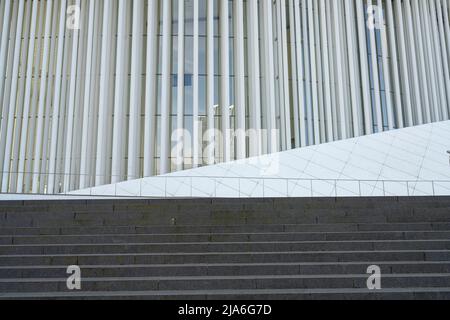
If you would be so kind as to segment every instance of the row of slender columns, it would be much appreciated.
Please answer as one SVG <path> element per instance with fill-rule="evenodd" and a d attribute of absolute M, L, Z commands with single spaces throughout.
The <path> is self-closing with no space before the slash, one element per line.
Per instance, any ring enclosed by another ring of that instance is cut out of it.
<path fill-rule="evenodd" d="M 449 0 L 332 0 L 186 1 L 136 0 L 132 2 L 120 0 L 46 0 L 2 0 L 0 4 L 0 97 L 2 114 L 0 128 L 0 179 L 2 192 L 57 192 L 122 181 L 187 168 L 183 161 L 191 155 L 192 167 L 254 156 L 399 128 L 448 119 L 450 96 L 450 43 Z M 186 102 L 185 63 L 188 55 L 193 57 L 192 84 L 192 121 L 191 154 L 185 146 Z M 80 29 L 68 29 L 67 18 L 73 5 L 80 8 Z M 367 28 L 371 5 L 383 9 L 376 28 Z M 187 5 L 192 5 L 193 33 L 189 36 L 185 29 Z M 177 20 L 177 68 L 172 67 L 174 55 L 173 26 Z M 203 42 L 206 74 L 201 74 Z M 177 103 L 172 113 L 174 87 L 176 91 Z M 188 37 L 192 37 L 192 48 L 184 43 Z M 172 150 L 173 138 L 178 144 L 176 151 Z M 178 9 L 177 15 L 172 12 L 176 2 Z M 171 128 L 180 129 L 175 137 Z M 209 134 L 202 135 L 205 126 Z"/>

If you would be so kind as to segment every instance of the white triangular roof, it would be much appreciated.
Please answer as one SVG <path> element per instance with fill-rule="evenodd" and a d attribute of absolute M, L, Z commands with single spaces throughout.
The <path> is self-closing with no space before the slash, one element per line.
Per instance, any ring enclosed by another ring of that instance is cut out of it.
<path fill-rule="evenodd" d="M 314 146 L 287 151 L 265 156 L 178 172 L 158 177 L 153 177 L 80 191 L 76 194 L 161 197 L 248 197 L 291 196 L 295 197 L 310 196 L 371 196 L 390 195 L 394 196 L 415 195 L 450 195 L 450 156 L 447 152 L 450 148 L 450 121 L 441 122 L 397 130 Z"/>

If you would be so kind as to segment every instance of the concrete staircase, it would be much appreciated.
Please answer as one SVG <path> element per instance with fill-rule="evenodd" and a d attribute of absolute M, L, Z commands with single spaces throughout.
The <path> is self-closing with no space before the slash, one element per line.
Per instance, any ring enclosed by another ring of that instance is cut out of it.
<path fill-rule="evenodd" d="M 450 198 L 428 198 L 361 198 L 233 200 L 128 200 L 5 202 L 0 203 L 0 299 L 272 299 L 450 299 Z M 81 291 L 69 291 L 66 286 L 67 268 L 71 265 L 81 266 L 82 286 Z M 382 271 L 382 291 L 368 291 L 366 283 L 368 278 L 367 269 L 370 265 L 378 265 Z"/>

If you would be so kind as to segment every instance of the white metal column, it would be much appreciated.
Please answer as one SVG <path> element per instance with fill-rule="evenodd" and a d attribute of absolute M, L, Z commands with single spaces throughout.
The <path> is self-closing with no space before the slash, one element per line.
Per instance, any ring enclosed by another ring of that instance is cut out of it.
<path fill-rule="evenodd" d="M 124 150 L 123 145 L 123 140 L 125 129 L 125 120 L 127 108 L 127 104 L 125 101 L 125 85 L 128 81 L 128 76 L 126 68 L 126 51 L 128 50 L 127 41 L 129 35 L 127 31 L 127 7 L 128 0 L 119 0 L 118 18 L 117 39 L 116 67 L 115 74 L 114 109 L 113 140 L 112 151 L 111 180 L 113 184 L 124 180 L 124 174 L 123 170 L 124 166 L 124 158 L 123 154 Z"/>
<path fill-rule="evenodd" d="M 375 28 L 378 27 L 374 25 L 369 31 L 369 38 L 371 51 L 370 53 L 371 57 L 371 61 L 373 84 L 374 90 L 375 106 L 374 104 L 376 120 L 376 125 L 378 129 L 377 132 L 381 132 L 384 131 L 383 125 L 382 108 L 381 102 L 380 81 L 380 74 L 378 66 L 378 55 L 376 38 L 375 33 Z M 372 0 L 367 0 L 367 5 L 368 11 L 372 5 Z M 375 23 L 380 23 L 379 21 Z"/>
<path fill-rule="evenodd" d="M 250 129 L 252 130 L 249 138 L 250 140 L 249 144 L 250 156 L 260 156 L 262 151 L 261 122 L 261 83 L 260 62 L 259 25 L 259 20 L 258 1 L 247 1 L 247 15 L 248 37 L 248 68 L 249 78 L 248 82 L 249 86 L 248 90 L 249 100 L 249 107 Z"/>
<path fill-rule="evenodd" d="M 300 1 L 295 1 L 294 4 L 295 26 L 296 44 L 297 72 L 297 86 L 299 98 L 299 119 L 300 141 L 300 147 L 305 147 L 307 144 L 307 129 L 305 121 L 305 97 L 304 74 L 305 66 L 303 50 L 302 35 L 302 26 L 300 6 Z"/>
<path fill-rule="evenodd" d="M 91 137 L 89 137 L 90 127 L 90 123 L 92 122 L 93 114 L 92 102 L 91 98 L 92 94 L 92 84 L 95 80 L 94 72 L 95 68 L 93 65 L 94 57 L 94 28 L 95 10 L 96 8 L 95 1 L 89 1 L 88 33 L 86 58 L 85 69 L 84 96 L 83 116 L 81 144 L 80 175 L 80 188 L 82 189 L 89 186 L 89 174 L 90 172 L 89 167 L 91 151 L 89 147 L 90 145 L 89 141 Z"/>
<path fill-rule="evenodd" d="M 414 33 L 416 37 L 416 43 L 417 47 L 418 57 L 417 63 L 419 67 L 419 83 L 421 87 L 422 91 L 422 95 L 421 106 L 423 112 L 424 118 L 424 123 L 428 123 L 431 121 L 430 102 L 428 86 L 428 82 L 427 75 L 424 52 L 421 29 L 420 17 L 420 13 L 418 5 L 418 1 L 422 0 L 412 0 L 413 20 Z"/>
<path fill-rule="evenodd" d="M 24 66 L 19 68 L 19 78 L 15 114 L 14 129 L 12 134 L 13 140 L 11 152 L 11 159 L 9 188 L 11 192 L 16 192 L 18 168 L 19 144 L 21 133 L 23 117 L 23 107 L 25 91 L 25 85 L 27 64 L 26 66 L 28 52 L 27 45 L 28 41 L 24 40 L 22 46 L 20 57 L 20 65 Z M 25 14 L 22 28 L 23 32 L 22 37 L 23 39 L 29 39 L 32 5 L 32 1 L 25 1 Z"/>
<path fill-rule="evenodd" d="M 11 152 L 13 140 L 14 119 L 16 111 L 16 99 L 18 88 L 21 45 L 24 11 L 25 0 L 20 0 L 19 4 L 16 29 L 17 29 L 14 41 L 14 46 L 13 65 L 11 75 L 11 88 L 9 92 L 9 106 L 4 114 L 8 114 L 7 122 L 2 125 L 2 133 L 5 132 L 2 136 L 2 141 L 0 144 L 0 150 L 2 150 L 2 158 L 0 162 L 2 165 L 3 170 L 2 185 L 1 192 L 9 192 L 9 178 L 10 168 Z"/>
<path fill-rule="evenodd" d="M 439 41 L 439 35 L 438 20 L 435 3 L 435 0 L 431 0 L 427 3 L 429 3 L 431 25 L 434 57 L 437 73 L 436 75 L 438 80 L 437 82 L 438 86 L 440 102 L 439 107 L 439 112 L 442 120 L 446 120 L 448 117 L 447 107 L 449 102 L 447 102 L 446 98 L 446 86 L 449 83 L 445 83 L 444 70 L 442 59 L 441 51 L 441 47 Z"/>
<path fill-rule="evenodd" d="M 309 140 L 315 144 L 319 144 L 320 142 L 319 112 L 318 94 L 317 79 L 317 66 L 316 62 L 315 45 L 314 23 L 313 8 L 313 1 L 317 0 L 308 0 L 307 10 L 308 14 L 309 45 L 310 59 L 311 83 L 312 105 L 311 103 L 312 109 L 313 122 L 314 134 L 313 139 Z"/>
<path fill-rule="evenodd" d="M 384 11 L 383 4 L 382 0 L 378 0 L 377 3 L 379 8 L 381 8 L 382 16 L 380 35 L 381 37 L 381 52 L 383 64 L 383 76 L 385 92 L 386 100 L 386 108 L 388 129 L 393 131 L 394 127 L 394 118 L 392 102 L 391 91 L 391 78 L 389 65 L 388 52 L 387 36 L 386 29 L 386 23 Z"/>
<path fill-rule="evenodd" d="M 406 47 L 404 26 L 402 6 L 402 0 L 395 0 L 395 9 L 397 25 L 398 44 L 400 53 L 400 58 L 399 56 L 402 82 L 403 86 L 403 96 L 405 101 L 404 106 L 405 106 L 404 113 L 405 126 L 409 127 L 414 125 L 412 109 L 411 100 L 411 90 L 408 70 L 407 59 Z"/>
<path fill-rule="evenodd" d="M 58 13 L 62 2 L 58 1 L 54 1 L 52 24 L 52 32 L 49 64 L 49 79 L 51 79 L 47 84 L 46 89 L 48 93 L 46 98 L 45 119 L 42 151 L 41 174 L 39 183 L 41 192 L 49 193 L 48 186 L 48 180 L 49 176 L 48 165 L 48 156 L 50 149 L 49 141 L 50 137 L 52 105 L 55 79 L 56 72 L 55 67 L 57 63 L 57 54 L 58 40 L 56 36 L 54 36 L 58 31 L 58 27 L 59 17 Z"/>
<path fill-rule="evenodd" d="M 366 23 L 364 15 L 364 9 L 363 0 L 356 0 L 356 13 L 359 44 L 359 58 L 361 65 L 361 77 L 363 104 L 364 122 L 365 134 L 369 134 L 373 133 L 372 109 L 371 102 L 370 85 L 369 72 L 368 53 L 367 46 L 366 27 Z"/>
<path fill-rule="evenodd" d="M 192 150 L 193 164 L 193 168 L 198 167 L 200 160 L 200 145 L 199 136 L 200 124 L 201 122 L 199 118 L 199 0 L 194 0 L 193 15 L 193 21 L 194 19 L 193 28 L 193 60 L 194 58 L 193 65 L 193 137 Z"/>
<path fill-rule="evenodd" d="M 31 25 L 28 45 L 27 66 L 25 78 L 26 83 L 25 88 L 25 97 L 23 105 L 23 123 L 19 142 L 18 136 L 15 143 L 20 143 L 20 151 L 17 180 L 18 178 L 17 187 L 17 193 L 23 193 L 25 169 L 25 155 L 27 143 L 31 98 L 31 90 L 33 74 L 33 65 L 36 35 L 37 25 L 36 26 L 39 0 L 34 0 L 32 4 Z"/>
<path fill-rule="evenodd" d="M 292 90 L 293 88 L 292 98 L 292 107 L 294 115 L 293 118 L 294 134 L 295 148 L 300 148 L 300 138 L 299 115 L 299 110 L 298 87 L 297 83 L 298 81 L 297 67 L 296 40 L 296 35 L 295 24 L 296 16 L 295 18 L 294 0 L 289 0 L 289 20 L 290 24 L 289 28 L 290 36 L 291 62 Z"/>
<path fill-rule="evenodd" d="M 395 100 L 396 124 L 397 128 L 404 128 L 403 107 L 401 93 L 401 89 L 399 71 L 399 67 L 397 49 L 397 38 L 395 32 L 394 18 L 393 13 L 392 0 L 386 1 L 387 22 L 389 30 L 389 43 L 391 68 L 393 77 L 394 90 Z"/>
<path fill-rule="evenodd" d="M 33 88 L 32 93 L 30 113 L 30 122 L 27 137 L 27 142 L 25 155 L 24 182 L 24 192 L 29 193 L 32 191 L 32 180 L 33 176 L 32 173 L 34 161 L 34 151 L 36 140 L 36 129 L 38 114 L 38 103 L 40 82 L 45 82 L 43 75 L 40 71 L 45 67 L 40 63 L 43 62 L 42 52 L 43 48 L 43 43 L 45 40 L 44 28 L 45 22 L 45 15 L 47 2 L 40 1 L 38 19 L 37 24 L 38 22 L 37 41 L 35 51 L 36 52 L 33 63 L 35 66 L 33 73 L 33 78 L 34 78 L 32 86 Z"/>
<path fill-rule="evenodd" d="M 95 183 L 96 186 L 104 184 L 106 180 L 107 147 L 106 143 L 108 132 L 108 115 L 110 106 L 109 103 L 109 89 L 110 71 L 109 69 L 111 57 L 111 42 L 113 6 L 112 0 L 105 0 L 103 10 L 102 38 L 101 49 L 100 85 L 99 108 L 97 132 L 97 150 L 96 154 Z"/>
<path fill-rule="evenodd" d="M 177 124 L 176 128 L 177 132 L 177 137 L 176 164 L 177 170 L 183 170 L 184 154 L 184 133 L 184 100 L 185 84 L 184 82 L 185 70 L 185 0 L 178 0 L 178 28 L 177 67 L 178 67 L 177 74 Z"/>
<path fill-rule="evenodd" d="M 405 9 L 406 23 L 408 30 L 407 34 L 409 39 L 410 50 L 409 51 L 411 60 L 410 67 L 412 78 L 413 93 L 415 109 L 416 120 L 416 124 L 420 125 L 423 124 L 423 117 L 421 105 L 421 92 L 419 83 L 419 79 L 417 67 L 417 62 L 415 40 L 413 30 L 412 14 L 411 9 L 410 0 L 406 0 L 404 3 Z"/>
<path fill-rule="evenodd" d="M 334 33 L 336 45 L 336 69 L 337 93 L 337 97 L 339 112 L 339 124 L 341 135 L 341 139 L 345 139 L 348 137 L 347 132 L 346 124 L 344 90 L 344 79 L 343 75 L 344 73 L 343 68 L 342 51 L 341 47 L 342 43 L 341 35 L 339 31 L 340 29 L 340 21 L 339 4 L 338 0 L 334 0 L 332 4 L 333 8 L 334 20 Z"/>
<path fill-rule="evenodd" d="M 443 107 L 444 119 L 447 120 L 449 116 L 450 94 L 450 73 L 449 62 L 447 58 L 447 53 L 450 47 L 450 43 L 446 44 L 445 35 L 445 31 L 443 18 L 443 14 L 442 10 L 443 8 L 440 0 L 436 0 L 438 21 L 439 29 L 439 39 L 441 50 L 441 55 L 443 67 L 443 75 L 444 79 L 446 96 L 447 100 Z"/>
<path fill-rule="evenodd" d="M 351 104 L 353 131 L 353 136 L 357 137 L 361 135 L 359 124 L 359 113 L 361 109 L 358 98 L 357 93 L 360 90 L 357 86 L 357 72 L 355 64 L 358 62 L 355 55 L 355 47 L 356 45 L 353 41 L 353 32 L 355 32 L 354 24 L 354 20 L 351 19 L 354 4 L 354 0 L 344 0 L 346 20 L 348 54 L 349 74 L 351 98 Z"/>
<path fill-rule="evenodd" d="M 428 15 L 428 11 L 427 7 L 423 5 L 422 1 L 420 1 L 420 10 L 419 10 L 421 17 L 421 30 L 423 30 L 425 34 L 425 42 L 426 49 L 424 53 L 425 58 L 426 62 L 427 72 L 427 80 L 430 84 L 431 90 L 431 99 L 432 97 L 430 111 L 432 113 L 431 117 L 431 121 L 437 121 L 440 119 L 439 110 L 439 94 L 437 88 L 437 82 L 436 73 L 433 55 L 432 48 L 432 42 L 430 34 L 431 31 L 429 27 Z"/>
<path fill-rule="evenodd" d="M 8 51 L 8 47 L 10 32 L 9 33 L 10 28 L 11 6 L 12 0 L 6 0 L 5 3 L 3 15 L 2 30 L 2 34 L 0 48 L 0 102 L 2 105 L 1 109 L 2 113 L 2 120 L 6 115 L 7 114 L 5 105 L 3 105 L 3 96 L 5 85 L 5 78 L 7 62 L 8 54 L 7 56 Z M 3 125 L 3 119 L 2 121 L 1 127 Z M 2 175 L 0 173 L 0 180 Z M 2 150 L 0 150 L 0 153 L 2 153 Z"/>
<path fill-rule="evenodd" d="M 326 129 L 325 125 L 326 121 L 324 99 L 324 92 L 323 69 L 321 56 L 322 54 L 321 31 L 320 22 L 320 1 L 313 1 L 314 30 L 315 34 L 315 41 L 316 51 L 315 49 L 317 72 L 318 94 L 319 118 L 320 130 L 320 134 L 319 143 L 322 143 L 326 141 Z"/>
<path fill-rule="evenodd" d="M 442 0 L 443 6 L 444 25 L 445 29 L 446 41 L 448 48 L 447 53 L 447 57 L 449 61 L 450 59 L 450 27 L 449 8 L 449 0 Z"/>
<path fill-rule="evenodd" d="M 327 21 L 326 14 L 326 0 L 320 0 L 320 11 L 321 31 L 322 53 L 322 59 L 324 79 L 324 100 L 326 119 L 326 142 L 330 142 L 334 141 L 333 132 L 332 106 L 331 95 L 331 91 L 330 82 L 331 80 L 330 75 L 329 52 L 329 44 L 327 32 L 327 22 L 331 24 L 331 21 Z"/>
<path fill-rule="evenodd" d="M 74 29 L 72 36 L 72 47 L 70 75 L 69 98 L 69 102 L 67 118 L 66 135 L 65 150 L 64 167 L 64 173 L 67 174 L 63 177 L 64 185 L 63 190 L 66 192 L 70 190 L 70 182 L 74 177 L 71 176 L 72 168 L 72 153 L 73 143 L 74 123 L 75 101 L 76 79 L 78 64 L 78 59 L 79 33 L 78 29 Z M 75 5 L 80 9 L 80 0 L 76 0 Z"/>
<path fill-rule="evenodd" d="M 305 116 L 307 132 L 307 145 L 312 145 L 314 142 L 314 125 L 313 121 L 312 98 L 312 94 L 311 87 L 312 89 L 311 76 L 311 65 L 310 54 L 311 50 L 310 47 L 311 45 L 309 37 L 308 26 L 308 19 L 307 0 L 301 0 L 300 5 L 301 5 L 302 27 L 302 44 L 303 48 L 304 68 L 304 76 L 305 98 Z"/>
<path fill-rule="evenodd" d="M 33 171 L 32 188 L 32 192 L 36 193 L 40 192 L 39 183 L 39 178 L 42 148 L 43 141 L 42 139 L 44 128 L 44 120 L 46 96 L 45 94 L 46 90 L 47 82 L 49 78 L 49 73 L 48 69 L 49 65 L 49 55 L 51 31 L 52 11 L 53 0 L 48 0 L 46 5 L 45 20 L 44 43 L 41 76 L 37 117 L 37 124 L 35 137 L 34 154 Z"/>
<path fill-rule="evenodd" d="M 275 87 L 274 54 L 273 23 L 272 16 L 273 18 L 272 0 L 263 0 L 263 12 L 262 14 L 266 23 L 263 24 L 264 32 L 264 60 L 265 70 L 264 79 L 265 83 L 267 112 L 266 116 L 267 122 L 266 129 L 267 127 L 267 147 L 268 153 L 274 153 L 279 150 L 279 146 L 276 128 L 276 114 Z"/>
<path fill-rule="evenodd" d="M 278 63 L 278 71 L 279 93 L 280 97 L 279 101 L 280 119 L 281 126 L 280 129 L 282 150 L 288 150 L 292 148 L 291 118 L 290 105 L 291 105 L 290 100 L 289 77 L 288 67 L 287 36 L 286 7 L 285 0 L 280 0 L 276 2 L 277 25 Z"/>

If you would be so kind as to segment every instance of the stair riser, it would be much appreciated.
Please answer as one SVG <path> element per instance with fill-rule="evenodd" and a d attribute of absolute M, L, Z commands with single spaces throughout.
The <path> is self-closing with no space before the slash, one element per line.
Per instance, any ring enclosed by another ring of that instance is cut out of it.
<path fill-rule="evenodd" d="M 377 262 L 388 261 L 450 261 L 450 252 L 394 252 L 329 252 L 297 253 L 293 252 L 289 253 L 261 254 L 246 255 L 240 254 L 203 254 L 197 255 L 193 254 L 185 255 L 108 255 L 102 256 L 98 255 L 86 256 L 45 256 L 27 257 L 15 256 L 11 257 L 7 256 L 2 257 L 0 261 L 0 266 L 24 266 L 47 265 L 89 265 L 154 264 L 193 264 L 216 263 L 278 263 L 319 262 L 336 262 L 373 261 Z"/>
<path fill-rule="evenodd" d="M 263 265 L 247 266 L 219 266 L 215 267 L 209 266 L 179 266 L 171 267 L 167 266 L 123 268 L 119 266 L 110 268 L 101 268 L 81 267 L 83 277 L 93 278 L 104 277 L 159 277 L 182 276 L 240 276 L 263 275 L 288 275 L 349 274 L 365 274 L 369 264 L 356 265 L 350 264 L 345 266 L 333 265 L 328 265 L 324 266 L 316 265 L 307 266 L 303 265 L 275 265 L 267 266 Z M 382 274 L 398 274 L 421 273 L 425 274 L 436 273 L 450 273 L 450 262 L 441 264 L 405 264 L 401 265 L 391 264 L 379 264 L 381 269 Z M 62 278 L 67 277 L 66 268 L 41 268 L 37 267 L 34 269 L 0 269 L 0 279 L 21 278 Z"/>
<path fill-rule="evenodd" d="M 62 228 L 58 227 L 50 228 L 28 228 L 6 227 L 0 227 L 0 235 L 81 235 L 104 234 L 170 234 L 215 233 L 230 233 L 281 232 L 355 232 L 359 231 L 363 232 L 406 231 L 450 231 L 450 223 L 415 223 L 393 224 L 349 224 L 339 223 L 337 224 L 289 225 L 245 225 L 223 226 L 186 226 L 164 227 L 160 226 L 148 227 L 136 226 L 108 227 L 74 227 Z"/>
<path fill-rule="evenodd" d="M 294 234 L 290 233 L 280 234 L 206 234 L 197 235 L 195 234 L 187 235 L 129 235 L 107 236 L 103 235 L 83 236 L 15 236 L 0 236 L 0 245 L 53 244 L 80 244 L 133 243 L 170 243 L 197 242 L 262 242 L 275 241 L 284 242 L 307 241 L 348 241 L 353 240 L 357 241 L 384 240 L 446 240 L 450 239 L 450 232 L 389 232 L 383 233 L 302 233 Z"/>
<path fill-rule="evenodd" d="M 399 251 L 414 250 L 450 250 L 450 241 L 437 240 L 435 241 L 430 241 L 368 242 L 317 242 L 309 243 L 305 242 L 293 243 L 288 242 L 268 243 L 216 243 L 194 244 L 173 243 L 167 244 L 125 244 L 103 245 L 98 244 L 88 245 L 78 245 L 18 246 L 10 245 L 0 246 L 0 255 L 43 255 L 70 254 L 74 255 L 83 254 L 134 254 L 157 253 L 206 253 L 225 252 L 229 253 L 250 252 L 282 252 L 295 251 L 299 252 L 334 251 L 368 251 L 372 250 L 385 251 L 395 250 Z"/>
<path fill-rule="evenodd" d="M 77 293 L 68 293 L 64 296 L 47 294 L 43 296 L 38 296 L 31 294 L 27 299 L 27 295 L 21 294 L 13 294 L 2 296 L 3 300 L 26 300 L 30 299 L 37 300 L 46 300 L 50 299 L 55 300 L 146 300 L 166 301 L 170 300 L 185 301 L 211 300 L 220 302 L 241 300 L 246 301 L 266 301 L 289 300 L 359 300 L 370 300 L 374 301 L 381 300 L 450 300 L 450 291 L 448 290 L 437 292 L 419 292 L 415 290 L 396 292 L 390 292 L 374 290 L 373 291 L 365 290 L 362 293 L 359 289 L 357 292 L 331 293 L 319 293 L 315 292 L 295 293 L 260 293 L 256 292 L 246 293 L 241 293 L 237 292 L 224 294 L 201 293 L 183 294 L 177 294 L 174 292 L 170 294 L 160 293 L 162 294 L 147 293 L 132 294 L 118 293 L 114 294 L 102 293 L 97 296 L 88 296 Z"/>
<path fill-rule="evenodd" d="M 95 215 L 94 213 L 79 215 L 58 213 L 52 214 L 36 214 L 28 215 L 19 213 L 17 214 L 9 214 L 0 216 L 0 226 L 5 227 L 66 227 L 79 226 L 84 227 L 91 226 L 124 226 L 128 225 L 149 226 L 154 226 L 163 225 L 169 226 L 175 223 L 178 225 L 231 225 L 266 224 L 319 224 L 342 223 L 400 223 L 405 222 L 412 223 L 416 222 L 420 223 L 425 222 L 450 222 L 450 209 L 445 209 L 444 213 L 432 211 L 418 214 L 404 213 L 395 213 L 388 211 L 382 214 L 372 214 L 369 209 L 362 214 L 356 214 L 348 213 L 337 214 L 333 211 L 329 211 L 319 215 L 312 215 L 300 213 L 286 214 L 288 213 L 278 214 L 272 212 L 268 214 L 244 214 L 240 213 L 236 215 L 232 213 L 226 212 L 215 214 L 197 214 L 187 215 L 184 213 L 179 216 L 168 213 L 166 213 L 160 217 L 152 213 L 117 216 L 110 214 L 104 217 Z"/>
<path fill-rule="evenodd" d="M 308 279 L 288 278 L 290 279 L 233 279 L 211 280 L 157 280 L 117 281 L 113 282 L 105 281 L 100 282 L 88 281 L 82 281 L 82 290 L 89 292 L 96 291 L 160 291 L 183 290 L 207 290 L 213 288 L 217 290 L 269 289 L 329 289 L 350 288 L 367 289 L 367 277 L 363 276 L 358 278 L 330 278 L 322 279 L 318 278 Z M 402 288 L 400 289 L 425 287 L 432 288 L 446 287 L 450 286 L 450 277 L 431 277 L 387 278 L 383 278 L 381 282 L 382 287 L 386 289 L 393 288 Z M 0 292 L 68 292 L 67 286 L 65 281 L 53 282 L 0 283 Z"/>

